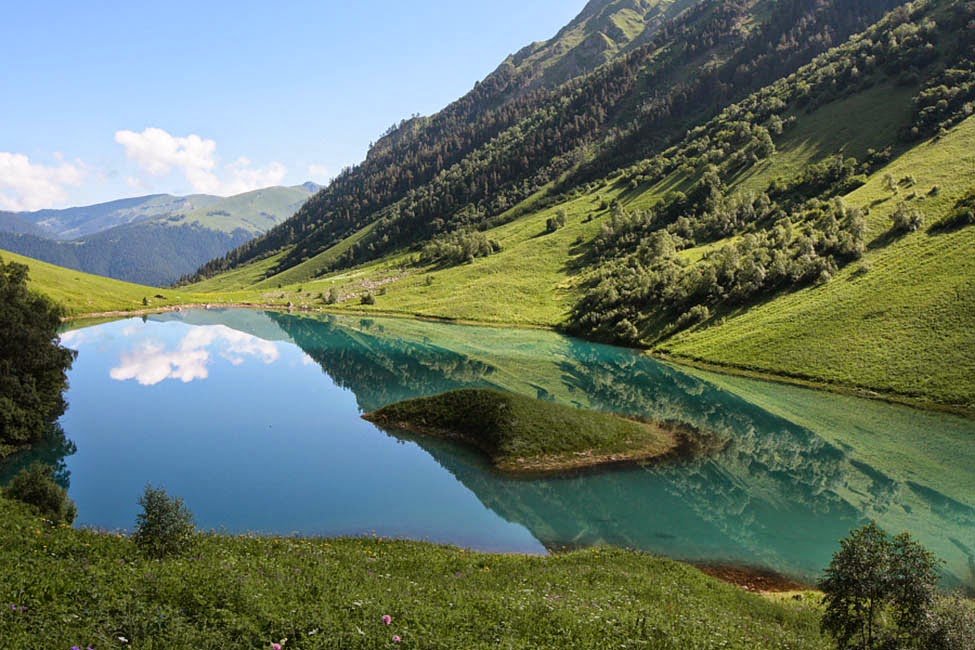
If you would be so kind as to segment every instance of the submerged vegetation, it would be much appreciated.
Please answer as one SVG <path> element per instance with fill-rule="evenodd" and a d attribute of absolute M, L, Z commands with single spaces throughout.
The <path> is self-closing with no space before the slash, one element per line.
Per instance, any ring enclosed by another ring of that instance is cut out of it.
<path fill-rule="evenodd" d="M 630 461 L 650 460 L 674 453 L 682 444 L 703 447 L 700 434 L 683 425 L 672 423 L 652 423 L 626 419 L 613 414 L 591 411 L 489 389 L 461 389 L 430 397 L 416 398 L 384 407 L 363 417 L 381 426 L 413 432 L 463 440 L 484 451 L 501 471 L 541 473 Z"/>

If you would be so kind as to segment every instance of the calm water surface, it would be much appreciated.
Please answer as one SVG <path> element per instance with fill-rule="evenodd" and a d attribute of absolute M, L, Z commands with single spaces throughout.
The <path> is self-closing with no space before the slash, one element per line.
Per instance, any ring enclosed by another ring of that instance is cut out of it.
<path fill-rule="evenodd" d="M 588 343 L 546 332 L 435 324 L 400 319 L 317 317 L 235 310 L 175 313 L 108 323 L 67 332 L 62 339 L 80 354 L 70 375 L 69 410 L 60 422 L 73 445 L 38 450 L 46 461 L 59 464 L 79 509 L 79 524 L 108 529 L 132 528 L 144 484 L 153 483 L 185 498 L 201 527 L 237 532 L 403 536 L 496 551 L 539 552 L 554 548 L 607 544 L 638 548 L 685 560 L 755 565 L 805 579 L 816 578 L 847 531 L 873 518 L 892 531 L 908 530 L 945 559 L 947 584 L 975 585 L 975 421 L 783 386 L 678 369 L 627 350 Z M 456 444 L 386 432 L 359 418 L 361 413 L 403 399 L 467 386 L 493 387 L 570 404 L 656 418 L 677 418 L 716 432 L 729 441 L 724 451 L 708 459 L 542 480 L 499 477 L 478 455 Z"/>

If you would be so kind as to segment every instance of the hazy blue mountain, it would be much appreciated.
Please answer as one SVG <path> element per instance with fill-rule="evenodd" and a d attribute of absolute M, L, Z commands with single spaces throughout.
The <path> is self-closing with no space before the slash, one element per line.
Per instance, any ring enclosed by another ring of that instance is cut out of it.
<path fill-rule="evenodd" d="M 224 198 L 206 195 L 177 196 L 155 195 L 125 199 L 90 206 L 23 213 L 0 213 L 0 248 L 69 268 L 123 280 L 157 286 L 170 284 L 199 267 L 203 263 L 249 241 L 292 215 L 320 186 L 312 182 L 292 187 L 270 187 Z"/>

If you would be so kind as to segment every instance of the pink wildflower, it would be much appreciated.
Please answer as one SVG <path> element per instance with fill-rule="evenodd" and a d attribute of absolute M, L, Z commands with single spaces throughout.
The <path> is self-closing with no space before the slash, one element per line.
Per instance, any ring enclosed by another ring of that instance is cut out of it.
<path fill-rule="evenodd" d="M 273 650 L 282 650 L 282 645 L 279 643 L 272 643 L 271 646 Z"/>
<path fill-rule="evenodd" d="M 399 635 L 395 635 L 392 637 L 392 641 L 395 643 L 401 643 L 402 640 L 400 636 Z"/>
<path fill-rule="evenodd" d="M 392 617 L 391 616 L 387 614 L 388 615 L 383 615 L 381 620 L 386 626 L 391 625 L 392 621 Z"/>

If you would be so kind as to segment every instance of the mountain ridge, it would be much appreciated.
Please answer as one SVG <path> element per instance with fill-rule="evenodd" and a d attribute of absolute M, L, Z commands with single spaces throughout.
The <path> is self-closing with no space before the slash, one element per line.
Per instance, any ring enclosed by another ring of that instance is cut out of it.
<path fill-rule="evenodd" d="M 201 195 L 178 196 L 158 194 L 127 198 L 89 206 L 22 213 L 0 214 L 0 248 L 69 268 L 147 285 L 170 285 L 204 262 L 252 239 L 293 214 L 320 186 L 311 182 L 291 187 L 269 187 L 228 197 Z"/>

